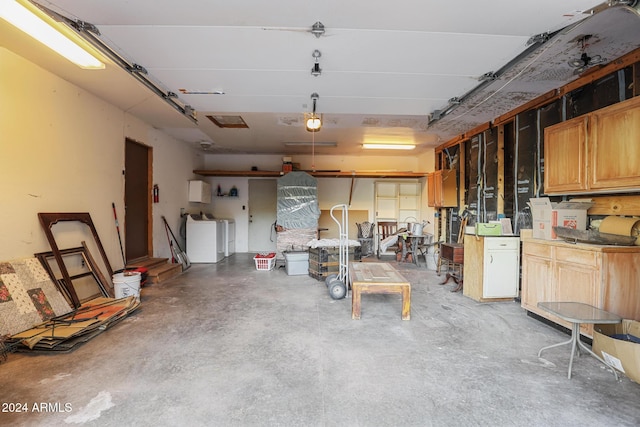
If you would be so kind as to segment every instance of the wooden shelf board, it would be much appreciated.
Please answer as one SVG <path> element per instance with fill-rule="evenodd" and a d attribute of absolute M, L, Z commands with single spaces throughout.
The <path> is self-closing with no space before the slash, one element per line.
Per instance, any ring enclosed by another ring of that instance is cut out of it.
<path fill-rule="evenodd" d="M 422 178 L 427 176 L 427 172 L 395 171 L 303 171 L 315 177 L 334 178 Z M 203 176 L 249 177 L 279 177 L 285 175 L 287 172 L 277 171 L 239 171 L 217 170 L 194 170 L 193 173 Z"/>

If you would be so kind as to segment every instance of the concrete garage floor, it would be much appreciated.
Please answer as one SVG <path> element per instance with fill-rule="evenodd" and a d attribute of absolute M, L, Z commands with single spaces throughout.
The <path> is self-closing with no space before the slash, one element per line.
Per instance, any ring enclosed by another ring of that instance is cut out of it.
<path fill-rule="evenodd" d="M 623 376 L 619 382 L 595 358 L 583 356 L 575 361 L 572 380 L 567 379 L 569 347 L 550 349 L 537 359 L 538 348 L 568 339 L 565 334 L 526 315 L 517 302 L 481 304 L 450 290 L 454 284 L 441 286 L 435 273 L 408 263 L 397 266 L 412 284 L 411 321 L 400 320 L 400 295 L 363 295 L 361 321 L 351 320 L 350 299 L 332 301 L 323 283 L 307 276 L 287 276 L 283 269 L 256 272 L 251 254 L 237 254 L 216 265 L 197 264 L 175 279 L 143 288 L 141 310 L 70 354 L 42 355 L 11 354 L 0 366 L 0 392 L 3 412 L 10 403 L 28 404 L 27 413 L 0 413 L 0 424 L 16 426 L 70 425 L 121 426 L 569 426 L 631 426 L 640 423 L 640 386 Z M 33 412 L 33 404 L 48 403 L 53 412 Z"/>

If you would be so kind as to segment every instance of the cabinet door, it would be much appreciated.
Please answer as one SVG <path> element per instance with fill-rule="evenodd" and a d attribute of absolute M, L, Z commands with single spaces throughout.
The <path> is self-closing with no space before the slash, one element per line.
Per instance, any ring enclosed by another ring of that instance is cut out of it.
<path fill-rule="evenodd" d="M 591 150 L 590 188 L 595 189 L 635 189 L 640 188 L 640 96 L 627 101 L 612 105 L 592 113 L 591 117 L 589 146 Z"/>
<path fill-rule="evenodd" d="M 596 295 L 596 289 L 599 288 L 599 270 L 588 268 L 587 266 L 574 263 L 557 262 L 555 268 L 555 275 L 556 293 L 554 301 L 579 302 L 598 307 Z M 593 325 L 581 325 L 581 332 L 586 335 L 592 336 L 593 330 Z M 562 324 L 566 327 L 570 328 L 572 324 L 556 319 L 557 322 Z"/>
<path fill-rule="evenodd" d="M 522 283 L 521 304 L 526 310 L 541 314 L 545 314 L 537 306 L 537 302 L 549 301 L 553 301 L 552 286 L 553 272 L 551 259 L 543 258 L 528 255 L 524 253 L 522 263 Z"/>
<path fill-rule="evenodd" d="M 544 134 L 544 157 L 545 161 L 544 186 L 546 194 L 572 192 L 586 190 L 588 184 L 586 174 L 587 117 L 579 117 L 545 128 Z"/>
<path fill-rule="evenodd" d="M 436 205 L 435 192 L 435 182 L 436 178 L 435 177 L 436 173 L 429 173 L 427 177 L 427 206 L 431 207 L 435 207 Z"/>
<path fill-rule="evenodd" d="M 439 207 L 456 207 L 458 203 L 457 177 L 457 173 L 456 169 L 449 169 L 445 170 L 438 170 L 428 175 L 428 206 Z"/>
<path fill-rule="evenodd" d="M 516 297 L 518 293 L 519 261 L 519 255 L 517 250 L 488 250 L 485 256 L 484 263 L 483 294 L 483 298 L 503 298 Z"/>
<path fill-rule="evenodd" d="M 456 169 L 448 169 L 442 171 L 442 177 L 441 206 L 444 207 L 456 207 L 458 204 L 457 172 Z"/>
<path fill-rule="evenodd" d="M 433 198 L 435 207 L 443 207 L 443 183 L 442 178 L 443 170 L 439 170 L 434 172 L 433 176 L 434 182 L 433 189 L 434 187 L 434 194 Z"/>
<path fill-rule="evenodd" d="M 556 293 L 554 301 L 562 301 L 581 302 L 587 304 L 596 306 L 596 289 L 598 281 L 597 270 L 591 269 L 583 265 L 561 262 L 556 262 L 555 273 Z"/>

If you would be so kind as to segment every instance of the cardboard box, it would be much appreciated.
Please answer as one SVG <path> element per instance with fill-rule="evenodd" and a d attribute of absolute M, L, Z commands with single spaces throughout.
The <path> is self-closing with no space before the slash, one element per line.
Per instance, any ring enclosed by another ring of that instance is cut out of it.
<path fill-rule="evenodd" d="M 594 325 L 594 333 L 592 350 L 610 365 L 617 369 L 635 382 L 640 383 L 640 322 L 623 318 L 622 323 L 616 324 L 598 324 Z"/>
<path fill-rule="evenodd" d="M 479 236 L 502 236 L 502 225 L 499 223 L 475 223 L 475 234 Z"/>
<path fill-rule="evenodd" d="M 532 212 L 533 222 L 533 238 L 551 240 L 558 239 L 552 227 L 557 226 L 572 228 L 578 230 L 586 230 L 587 224 L 587 211 L 593 204 L 591 199 L 575 199 L 568 201 L 557 203 L 552 203 L 548 197 L 541 198 L 531 198 L 529 204 Z"/>

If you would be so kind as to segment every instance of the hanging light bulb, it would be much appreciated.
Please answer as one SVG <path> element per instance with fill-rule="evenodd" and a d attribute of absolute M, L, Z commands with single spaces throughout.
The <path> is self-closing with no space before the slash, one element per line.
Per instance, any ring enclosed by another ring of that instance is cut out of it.
<path fill-rule="evenodd" d="M 308 117 L 306 121 L 306 130 L 310 132 L 316 132 L 320 130 L 322 125 L 322 121 L 320 117 L 316 114 L 316 103 L 320 96 L 316 93 L 312 93 L 311 97 L 313 104 L 313 108 L 311 116 Z"/>
<path fill-rule="evenodd" d="M 307 119 L 306 123 L 306 127 L 307 131 L 312 132 L 316 132 L 320 130 L 322 125 L 321 118 L 316 115 L 315 114 L 313 115 Z"/>

